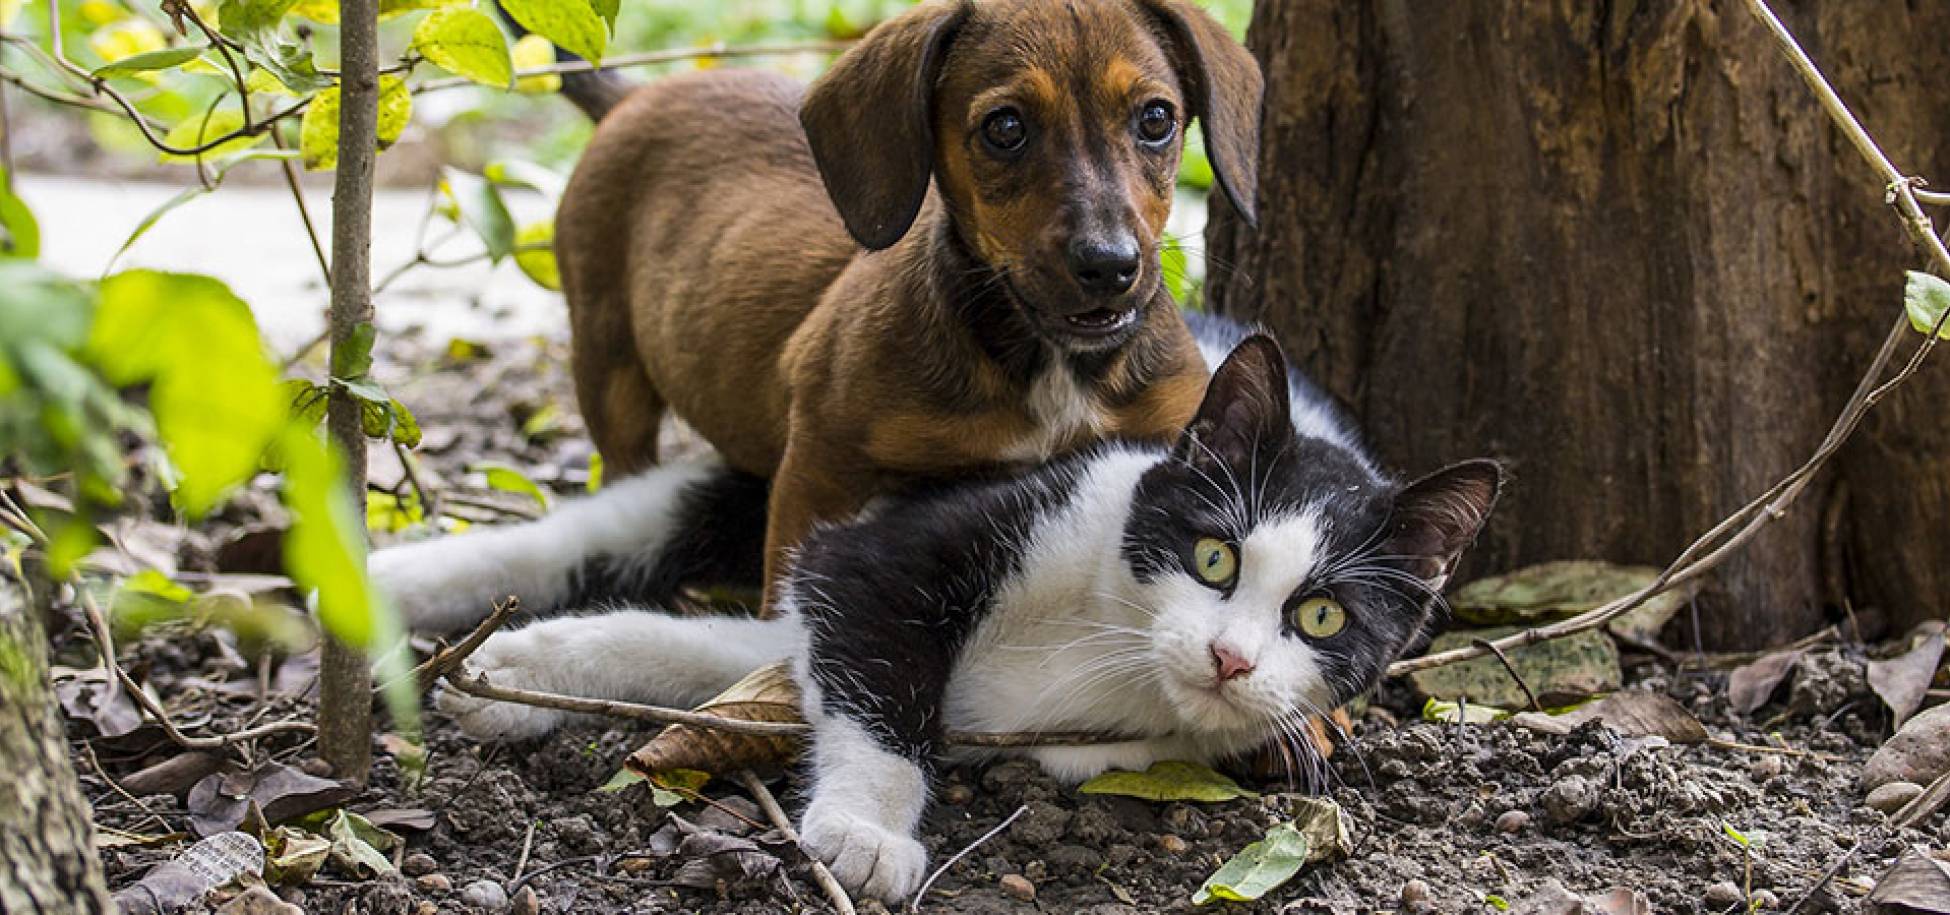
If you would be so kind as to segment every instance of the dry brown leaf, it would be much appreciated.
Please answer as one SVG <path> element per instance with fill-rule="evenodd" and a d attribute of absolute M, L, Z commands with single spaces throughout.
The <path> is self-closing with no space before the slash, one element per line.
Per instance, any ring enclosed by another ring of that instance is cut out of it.
<path fill-rule="evenodd" d="M 626 767 L 645 776 L 670 769 L 693 769 L 721 775 L 747 768 L 775 769 L 793 761 L 802 749 L 802 741 L 787 737 L 764 737 L 732 733 L 678 724 L 666 728 L 626 760 Z M 800 694 L 787 665 L 783 662 L 757 670 L 694 710 L 733 719 L 770 722 L 800 722 Z"/>
<path fill-rule="evenodd" d="M 1871 686 L 1892 711 L 1894 726 L 1898 728 L 1919 709 L 1934 678 L 1945 649 L 1945 638 L 1942 623 L 1936 623 L 1913 649 L 1894 658 L 1870 661 L 1867 666 L 1867 677 Z"/>
<path fill-rule="evenodd" d="M 1703 726 L 1691 713 L 1664 694 L 1641 691 L 1623 691 L 1567 713 L 1556 716 L 1527 712 L 1512 716 L 1512 723 L 1545 733 L 1564 734 L 1589 721 L 1597 720 L 1624 737 L 1661 737 L 1675 744 L 1692 744 L 1704 741 L 1709 737 Z"/>
<path fill-rule="evenodd" d="M 1730 677 L 1728 689 L 1730 702 L 1737 713 L 1747 715 L 1765 705 L 1776 689 L 1795 667 L 1803 654 L 1803 650 L 1797 649 L 1769 654 L 1734 670 Z"/>
<path fill-rule="evenodd" d="M 1879 881 L 1868 897 L 1866 911 L 1896 913 L 1950 913 L 1950 862 L 1935 860 L 1920 847 L 1911 847 Z"/>

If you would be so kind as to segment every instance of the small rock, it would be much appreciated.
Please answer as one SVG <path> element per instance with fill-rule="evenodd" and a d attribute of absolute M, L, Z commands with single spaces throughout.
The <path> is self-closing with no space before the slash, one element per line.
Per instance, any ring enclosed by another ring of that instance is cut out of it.
<path fill-rule="evenodd" d="M 1740 887 L 1730 881 L 1720 881 L 1709 886 L 1704 890 L 1703 899 L 1709 908 L 1718 909 L 1723 909 L 1740 904 L 1744 901 L 1744 895 Z"/>
<path fill-rule="evenodd" d="M 268 889 L 261 886 L 256 886 L 230 900 L 215 910 L 216 915 L 305 915 L 300 907 L 283 901 Z"/>
<path fill-rule="evenodd" d="M 1022 902 L 1032 902 L 1036 896 L 1036 889 L 1034 884 L 1025 877 L 1019 874 L 1004 875 L 1000 880 L 1000 887 L 1004 893 L 1012 898 Z"/>
<path fill-rule="evenodd" d="M 861 915 L 891 915 L 889 909 L 877 899 L 867 898 L 856 903 L 857 912 Z"/>
<path fill-rule="evenodd" d="M 1498 816 L 1494 824 L 1496 830 L 1503 833 L 1512 834 L 1519 832 L 1528 826 L 1531 818 L 1527 811 L 1512 809 Z"/>
<path fill-rule="evenodd" d="M 971 788 L 965 785 L 956 784 L 949 787 L 943 792 L 942 799 L 945 803 L 954 806 L 961 806 L 970 802 L 973 798 L 973 792 Z"/>
<path fill-rule="evenodd" d="M 1768 889 L 1756 889 L 1749 903 L 1757 910 L 1763 910 L 1778 909 L 1780 904 L 1779 896 Z"/>
<path fill-rule="evenodd" d="M 1864 767 L 1861 779 L 1864 788 L 1873 789 L 1892 782 L 1903 781 L 1919 784 L 1927 784 L 1946 771 L 1950 771 L 1950 703 L 1929 709 L 1914 716 L 1870 758 Z"/>
<path fill-rule="evenodd" d="M 438 867 L 437 861 L 430 855 L 422 852 L 416 852 L 407 855 L 401 860 L 400 868 L 401 872 L 410 877 L 417 877 L 433 873 Z"/>
<path fill-rule="evenodd" d="M 439 915 L 440 910 L 438 905 L 431 901 L 423 900 L 419 902 L 414 915 Z"/>
<path fill-rule="evenodd" d="M 539 900 L 532 886 L 525 885 L 516 893 L 511 902 L 510 909 L 510 915 L 538 915 L 540 908 Z"/>
<path fill-rule="evenodd" d="M 1188 850 L 1189 846 L 1185 839 L 1173 834 L 1166 834 L 1158 836 L 1156 844 L 1160 851 L 1166 854 L 1175 856 L 1184 854 Z"/>
<path fill-rule="evenodd" d="M 1749 767 L 1749 774 L 1756 783 L 1764 783 L 1781 775 L 1786 767 L 1782 757 L 1768 753 L 1759 757 L 1752 762 Z"/>
<path fill-rule="evenodd" d="M 1883 813 L 1892 815 L 1924 791 L 1923 787 L 1914 783 L 1903 781 L 1893 781 L 1881 785 L 1869 792 L 1865 800 L 1867 806 Z"/>
<path fill-rule="evenodd" d="M 460 897 L 462 903 L 495 915 L 506 911 L 510 902 L 506 893 L 499 883 L 491 880 L 484 879 L 472 882 L 462 889 Z"/>
<path fill-rule="evenodd" d="M 1592 781 L 1580 775 L 1573 775 L 1560 780 L 1544 793 L 1542 802 L 1548 817 L 1555 823 L 1562 825 L 1574 823 L 1585 818 L 1598 808 L 1600 799 L 1597 787 Z"/>
<path fill-rule="evenodd" d="M 1042 881 L 1047 878 L 1048 868 L 1045 862 L 1041 860 L 1032 860 L 1022 868 L 1022 875 L 1033 883 Z"/>
<path fill-rule="evenodd" d="M 1429 898 L 1429 885 L 1421 879 L 1412 879 L 1403 884 L 1400 893 L 1400 898 L 1405 907 L 1412 908 L 1427 902 Z"/>
<path fill-rule="evenodd" d="M 332 765 L 321 758 L 312 757 L 303 760 L 298 764 L 297 768 L 306 774 L 321 778 L 330 778 L 334 775 Z"/>
<path fill-rule="evenodd" d="M 424 874 L 415 879 L 415 884 L 422 892 L 431 894 L 442 895 L 449 893 L 453 890 L 453 882 L 447 875 L 438 873 Z"/>

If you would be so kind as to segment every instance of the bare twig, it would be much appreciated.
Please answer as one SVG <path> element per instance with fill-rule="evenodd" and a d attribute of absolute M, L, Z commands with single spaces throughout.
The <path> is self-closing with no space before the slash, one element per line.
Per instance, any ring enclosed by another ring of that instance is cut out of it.
<path fill-rule="evenodd" d="M 481 698 L 578 713 L 689 726 L 760 737 L 806 737 L 812 730 L 803 722 L 771 722 L 734 719 L 709 713 L 612 700 L 591 699 L 494 685 L 481 675 L 463 669 L 446 674 L 446 682 L 457 691 Z M 1087 745 L 1124 742 L 1141 738 L 1077 731 L 1021 732 L 1017 733 L 950 731 L 944 735 L 944 743 L 957 746 L 988 748 L 1016 748 Z"/>
<path fill-rule="evenodd" d="M 737 774 L 740 781 L 772 823 L 785 837 L 796 845 L 800 843 L 799 835 L 771 792 L 751 770 L 742 770 Z M 843 915 L 855 915 L 856 911 L 851 899 L 823 862 L 807 854 L 812 874 L 815 881 L 827 895 L 837 911 Z"/>
<path fill-rule="evenodd" d="M 739 45 L 716 44 L 691 48 L 669 49 L 606 58 L 599 64 L 582 61 L 569 61 L 541 67 L 523 69 L 516 72 L 516 79 L 554 74 L 568 74 L 642 66 L 704 58 L 723 58 L 784 55 L 800 53 L 838 53 L 853 43 L 845 40 Z M 464 77 L 454 77 L 427 81 L 415 88 L 415 94 L 478 84 Z"/>
<path fill-rule="evenodd" d="M 1540 713 L 1545 712 L 1536 694 L 1511 661 L 1505 652 L 1487 640 L 1479 638 L 1473 640 L 1472 644 L 1483 648 L 1493 653 L 1502 664 L 1506 671 L 1522 690 L 1528 700 L 1531 710 Z"/>
<path fill-rule="evenodd" d="M 1841 447 L 1873 407 L 1914 374 L 1933 348 L 1950 312 L 1918 344 L 1900 370 L 1886 381 L 1880 380 L 1901 343 L 1911 332 L 1907 316 L 1899 311 L 1883 343 L 1824 440 L 1806 462 L 1693 542 L 1645 588 L 1565 620 L 1516 633 L 1489 643 L 1495 648 L 1518 648 L 1602 626 L 1657 595 L 1706 574 L 1785 512 L 1813 477 Z M 1766 24 L 1793 65 L 1808 84 L 1834 122 L 1885 182 L 1886 200 L 1895 208 L 1912 240 L 1924 248 L 1939 273 L 1950 277 L 1950 251 L 1918 204 L 1917 181 L 1900 173 L 1860 124 L 1764 0 L 1747 0 L 1749 8 Z M 1480 657 L 1487 652 L 1483 646 L 1472 646 L 1396 662 L 1387 669 L 1391 677 Z"/>
<path fill-rule="evenodd" d="M 519 600 L 511 595 L 505 602 L 497 603 L 489 616 L 456 645 L 441 649 L 417 667 L 412 672 L 422 693 L 430 689 L 442 678 L 459 669 L 464 661 L 520 609 Z"/>
<path fill-rule="evenodd" d="M 1892 824 L 1900 829 L 1919 825 L 1950 799 L 1950 771 L 1946 771 L 1933 780 L 1924 791 L 1901 808 L 1891 818 Z"/>
<path fill-rule="evenodd" d="M 308 723 L 286 720 L 224 734 L 206 737 L 193 737 L 183 734 L 160 705 L 134 682 L 115 658 L 113 641 L 109 627 L 92 594 L 77 581 L 75 589 L 80 598 L 104 664 L 120 688 L 126 691 L 144 713 L 161 727 L 170 740 L 186 749 L 199 750 L 219 749 L 250 740 L 281 733 L 314 733 L 314 728 Z"/>
<path fill-rule="evenodd" d="M 945 861 L 930 874 L 910 901 L 906 911 L 910 914 L 918 913 L 920 904 L 936 880 L 956 863 L 977 848 L 1005 830 L 1029 810 L 1027 805 L 1021 805 L 1001 822 Z"/>
<path fill-rule="evenodd" d="M 531 853 L 534 835 L 539 821 L 531 819 L 526 831 L 520 852 L 513 873 L 512 881 L 518 884 L 521 880 Z"/>
<path fill-rule="evenodd" d="M 1744 743 L 1725 739 L 1708 737 L 1704 742 L 1709 746 L 1723 750 L 1768 755 L 1778 755 L 1802 758 L 1811 758 L 1833 763 L 1844 761 L 1842 757 L 1813 751 L 1794 748 Z"/>
<path fill-rule="evenodd" d="M 329 287 L 331 280 L 331 267 L 302 191 L 296 164 L 289 159 L 281 159 L 279 163 L 287 186 L 290 191 L 297 211 L 325 283 Z M 286 148 L 284 138 L 275 128 L 268 132 L 274 144 L 281 150 Z"/>
<path fill-rule="evenodd" d="M 1805 891 L 1787 911 L 1785 915 L 1793 915 L 1802 910 L 1809 900 L 1832 880 L 1849 862 L 1861 847 L 1861 843 L 1857 841 L 1829 867 L 1824 871 L 1814 884 Z"/>

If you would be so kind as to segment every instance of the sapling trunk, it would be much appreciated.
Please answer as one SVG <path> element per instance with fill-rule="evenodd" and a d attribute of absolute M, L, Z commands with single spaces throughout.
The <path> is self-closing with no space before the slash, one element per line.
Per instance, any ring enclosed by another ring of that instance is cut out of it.
<path fill-rule="evenodd" d="M 337 167 L 334 187 L 331 302 L 329 326 L 334 365 L 344 364 L 340 355 L 358 339 L 360 326 L 371 323 L 373 313 L 370 275 L 371 213 L 377 120 L 378 65 L 376 0 L 342 0 L 340 36 L 341 86 Z M 371 764 L 371 677 L 369 660 L 363 651 L 326 635 L 320 678 L 319 743 L 321 756 L 340 777 L 364 782 Z M 345 456 L 345 476 L 356 503 L 356 518 L 364 518 L 366 474 L 365 444 L 360 401 L 335 386 L 329 402 L 328 429 Z"/>

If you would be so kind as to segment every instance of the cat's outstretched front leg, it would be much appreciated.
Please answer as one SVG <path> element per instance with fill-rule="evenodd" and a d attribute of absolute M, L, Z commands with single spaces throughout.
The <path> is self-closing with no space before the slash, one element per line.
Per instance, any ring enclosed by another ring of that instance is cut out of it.
<path fill-rule="evenodd" d="M 875 740 L 861 723 L 840 715 L 826 714 L 817 718 L 812 750 L 813 778 L 811 797 L 800 826 L 803 845 L 811 855 L 826 863 L 841 882 L 863 893 L 894 903 L 909 898 L 919 887 L 926 871 L 927 851 L 915 836 L 928 799 L 928 779 L 924 767 Z"/>

